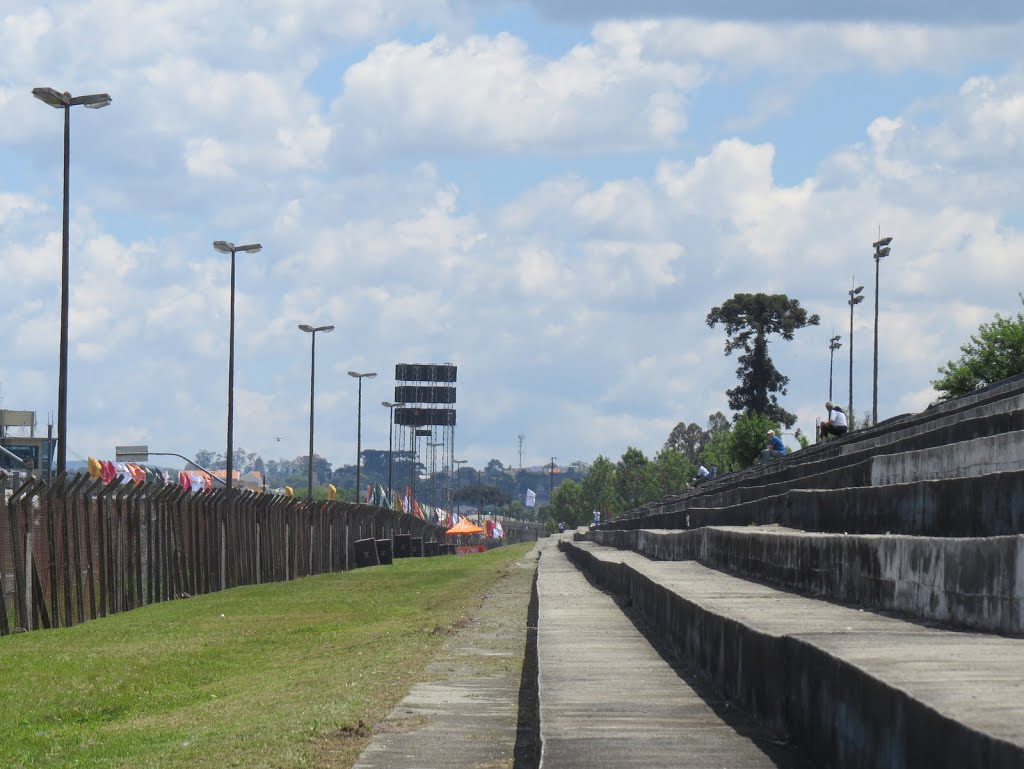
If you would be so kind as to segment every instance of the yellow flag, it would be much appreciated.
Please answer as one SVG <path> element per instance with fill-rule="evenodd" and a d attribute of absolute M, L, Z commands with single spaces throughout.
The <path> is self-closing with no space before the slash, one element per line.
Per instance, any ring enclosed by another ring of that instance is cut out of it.
<path fill-rule="evenodd" d="M 328 499 L 332 501 L 335 500 L 337 491 L 336 487 L 332 484 L 327 484 L 328 495 Z"/>
<path fill-rule="evenodd" d="M 290 497 L 294 496 L 294 489 L 291 487 L 286 485 L 284 488 L 285 496 Z"/>

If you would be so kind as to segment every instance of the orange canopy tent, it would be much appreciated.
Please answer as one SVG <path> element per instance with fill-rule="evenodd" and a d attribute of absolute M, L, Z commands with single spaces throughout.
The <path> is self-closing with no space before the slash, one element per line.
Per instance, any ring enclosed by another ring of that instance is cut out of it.
<path fill-rule="evenodd" d="M 474 524 L 467 518 L 463 518 L 451 528 L 446 531 L 446 535 L 465 535 L 477 533 L 483 533 L 484 529 Z"/>

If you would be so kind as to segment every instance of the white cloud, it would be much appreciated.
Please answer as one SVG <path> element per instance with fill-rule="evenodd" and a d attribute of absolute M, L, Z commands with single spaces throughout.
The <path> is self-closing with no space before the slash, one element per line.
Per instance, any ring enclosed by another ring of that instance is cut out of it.
<path fill-rule="evenodd" d="M 455 44 L 442 36 L 418 45 L 393 42 L 380 46 L 346 72 L 344 92 L 332 107 L 342 148 L 375 154 L 415 149 L 467 153 L 489 151 L 516 152 L 528 149 L 592 150 L 614 148 L 671 146 L 685 126 L 682 97 L 700 83 L 700 71 L 686 63 L 656 62 L 640 58 L 635 50 L 609 41 L 577 46 L 559 59 L 546 59 L 531 53 L 524 41 L 504 32 L 494 37 L 473 36 Z"/>

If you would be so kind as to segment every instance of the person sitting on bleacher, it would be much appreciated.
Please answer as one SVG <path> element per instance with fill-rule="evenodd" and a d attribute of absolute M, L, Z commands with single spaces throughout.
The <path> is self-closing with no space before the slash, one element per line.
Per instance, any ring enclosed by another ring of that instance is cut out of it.
<path fill-rule="evenodd" d="M 696 486 L 707 481 L 711 478 L 711 473 L 704 465 L 700 465 L 697 472 L 697 476 L 692 481 L 692 485 Z"/>
<path fill-rule="evenodd" d="M 781 439 L 775 434 L 774 430 L 767 431 L 768 444 L 767 448 L 762 451 L 761 456 L 761 461 L 764 465 L 773 459 L 785 456 L 786 452 L 785 447 Z"/>
<path fill-rule="evenodd" d="M 840 437 L 846 434 L 848 430 L 848 425 L 846 416 L 843 410 L 829 401 L 824 404 L 829 414 L 828 420 L 820 424 L 820 434 L 823 440 L 830 436 Z"/>

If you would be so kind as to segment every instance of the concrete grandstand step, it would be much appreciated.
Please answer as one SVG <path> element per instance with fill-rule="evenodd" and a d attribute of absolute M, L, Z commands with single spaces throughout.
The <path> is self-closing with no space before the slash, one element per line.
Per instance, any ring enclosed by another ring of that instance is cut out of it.
<path fill-rule="evenodd" d="M 837 488 L 871 484 L 871 466 L 868 460 L 876 456 L 940 447 L 969 440 L 1024 430 L 1024 378 L 1016 377 L 983 392 L 944 403 L 917 414 L 903 415 L 871 428 L 859 430 L 840 440 L 809 447 L 769 464 L 722 476 L 702 486 L 672 495 L 629 512 L 626 519 L 662 512 L 678 511 L 702 499 L 706 500 L 705 507 L 738 503 L 761 487 L 772 487 L 764 494 L 777 494 L 789 488 Z M 813 477 L 829 479 L 823 484 L 807 480 Z"/>
<path fill-rule="evenodd" d="M 718 697 L 708 700 L 675 672 L 610 597 L 593 587 L 555 546 L 545 547 L 538 570 L 538 685 L 540 696 L 541 769 L 603 768 L 734 767 L 809 767 L 803 758 L 742 715 L 731 711 Z"/>
<path fill-rule="evenodd" d="M 707 527 L 690 530 L 627 530 L 592 532 L 596 544 L 630 550 L 653 560 L 695 560 L 711 568 L 822 599 L 875 610 L 899 612 L 917 619 L 980 631 L 1024 635 L 1024 537 L 950 538 L 809 533 L 772 525 L 752 527 Z"/>
<path fill-rule="evenodd" d="M 706 526 L 757 525 L 777 524 L 806 531 L 870 534 L 897 534 L 950 537 L 988 537 L 1024 534 L 1024 471 L 973 477 L 957 478 L 873 487 L 869 486 L 837 489 L 795 489 L 769 496 L 756 497 L 721 507 L 705 506 L 701 500 L 679 511 L 655 513 L 633 519 L 617 519 L 598 527 L 599 531 L 639 529 L 691 529 Z"/>
<path fill-rule="evenodd" d="M 639 508 L 622 520 L 639 520 L 650 515 L 677 512 L 693 507 L 722 507 L 780 494 L 792 489 L 836 489 L 948 477 L 970 477 L 1022 468 L 1024 464 L 1024 410 L 992 414 L 924 430 L 901 431 L 900 436 L 874 445 L 844 445 L 829 453 L 800 451 L 765 466 L 758 466 L 688 492 L 667 497 Z"/>
<path fill-rule="evenodd" d="M 931 448 L 883 455 L 873 459 L 871 473 L 871 486 L 939 479 L 982 476 L 995 473 L 1010 472 L 1024 469 L 1024 431 L 1018 431 L 983 437 Z"/>
<path fill-rule="evenodd" d="M 942 630 L 796 595 L 727 575 L 694 562 L 654 562 L 630 552 L 614 550 L 586 542 L 566 542 L 561 545 L 573 561 L 611 591 L 625 598 L 677 651 L 710 678 L 717 689 L 808 752 L 817 765 L 878 769 L 961 769 L 965 767 L 1024 768 L 1024 639 Z"/>

